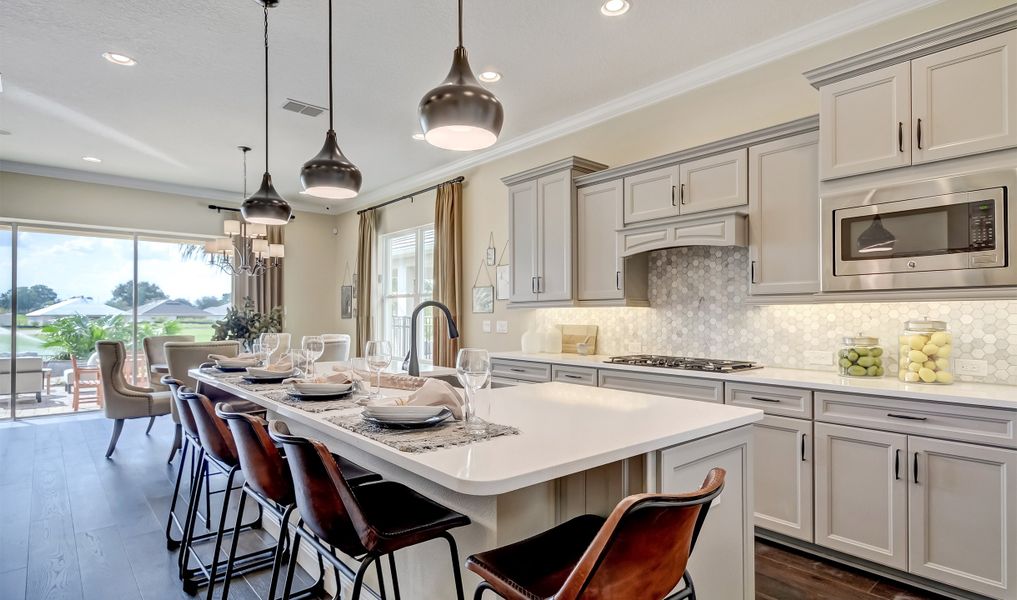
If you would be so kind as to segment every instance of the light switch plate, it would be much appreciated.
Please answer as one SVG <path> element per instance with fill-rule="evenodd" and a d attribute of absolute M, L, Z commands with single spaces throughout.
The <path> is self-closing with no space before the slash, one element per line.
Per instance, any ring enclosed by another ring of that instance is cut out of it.
<path fill-rule="evenodd" d="M 965 359 L 956 359 L 955 362 L 956 373 L 959 375 L 982 376 L 987 376 L 987 362 L 983 360 Z"/>
<path fill-rule="evenodd" d="M 828 351 L 804 351 L 804 357 L 806 364 L 810 365 L 825 366 L 833 365 L 833 353 Z"/>
<path fill-rule="evenodd" d="M 500 334 L 507 334 L 509 330 L 508 323 L 507 321 L 500 320 L 496 322 L 496 332 Z"/>
<path fill-rule="evenodd" d="M 482 331 L 485 333 L 491 333 L 492 331 L 492 324 L 491 320 L 486 319 L 482 321 Z"/>

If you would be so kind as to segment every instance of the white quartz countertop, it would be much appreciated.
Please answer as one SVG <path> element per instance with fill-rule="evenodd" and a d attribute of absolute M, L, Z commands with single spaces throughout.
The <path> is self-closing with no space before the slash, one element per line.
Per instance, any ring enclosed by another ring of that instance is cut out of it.
<path fill-rule="evenodd" d="M 490 356 L 497 358 L 594 368 L 632 371 L 756 384 L 784 386 L 824 391 L 860 394 L 919 400 L 925 400 L 1017 410 L 1017 386 L 963 382 L 957 382 L 951 385 L 907 384 L 889 376 L 878 378 L 853 378 L 840 376 L 837 372 L 765 367 L 758 369 L 729 374 L 605 363 L 611 357 L 601 355 L 585 356 L 569 354 L 507 352 L 493 352 Z"/>
<path fill-rule="evenodd" d="M 652 395 L 556 383 L 483 390 L 479 394 L 481 402 L 490 402 L 490 421 L 519 428 L 520 435 L 508 435 L 464 446 L 419 453 L 407 453 L 334 425 L 324 419 L 341 411 L 311 413 L 276 402 L 262 395 L 192 370 L 190 374 L 199 380 L 266 407 L 284 419 L 296 421 L 330 438 L 352 446 L 459 493 L 482 496 L 496 495 L 747 425 L 761 419 L 763 414 L 760 410 Z M 384 390 L 389 395 L 408 394 L 394 390 Z"/>

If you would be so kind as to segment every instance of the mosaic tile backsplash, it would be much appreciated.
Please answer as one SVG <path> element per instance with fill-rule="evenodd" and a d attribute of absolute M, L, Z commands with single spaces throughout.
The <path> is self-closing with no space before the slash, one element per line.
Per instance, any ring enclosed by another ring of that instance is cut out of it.
<path fill-rule="evenodd" d="M 987 377 L 961 376 L 962 380 L 1017 385 L 1017 300 L 980 301 L 809 304 L 754 306 L 743 303 L 748 294 L 748 250 L 743 248 L 687 247 L 654 252 L 650 257 L 649 288 L 651 308 L 566 308 L 537 310 L 535 320 L 538 326 L 553 324 L 598 324 L 598 354 L 621 354 L 638 352 L 753 360 L 769 366 L 834 371 L 834 366 L 806 365 L 805 350 L 836 352 L 843 336 L 860 332 L 878 336 L 890 357 L 894 357 L 897 337 L 908 319 L 926 316 L 946 321 L 954 339 L 954 357 L 987 361 Z M 891 365 L 886 376 L 896 375 L 896 365 Z"/>

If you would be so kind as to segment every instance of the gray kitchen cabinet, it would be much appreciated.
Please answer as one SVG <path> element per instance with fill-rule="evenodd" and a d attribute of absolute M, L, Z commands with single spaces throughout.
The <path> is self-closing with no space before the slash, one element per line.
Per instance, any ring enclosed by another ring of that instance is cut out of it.
<path fill-rule="evenodd" d="M 665 167 L 625 177 L 623 181 L 624 187 L 623 221 L 625 225 L 646 221 L 678 216 L 679 212 L 677 195 L 679 180 L 679 165 L 670 165 Z"/>
<path fill-rule="evenodd" d="M 499 378 L 537 383 L 550 382 L 552 372 L 551 365 L 547 363 L 497 358 L 492 358 L 491 363 L 492 378 Z"/>
<path fill-rule="evenodd" d="M 628 258 L 621 257 L 622 236 L 616 232 L 621 226 L 623 183 L 620 179 L 577 189 L 577 255 L 576 259 L 577 287 L 576 297 L 580 304 L 613 305 L 647 305 L 648 282 L 647 263 L 648 258 L 645 254 Z"/>
<path fill-rule="evenodd" d="M 915 164 L 1017 146 L 1017 29 L 911 60 L 911 111 L 915 130 L 911 162 Z"/>
<path fill-rule="evenodd" d="M 747 150 L 742 148 L 712 156 L 681 163 L 679 169 L 678 209 L 681 215 L 744 205 L 748 203 L 747 184 Z"/>
<path fill-rule="evenodd" d="M 530 306 L 571 304 L 574 299 L 574 278 L 576 201 L 574 178 L 607 167 L 599 163 L 576 157 L 562 160 L 501 179 L 508 186 L 509 200 L 509 213 L 510 305 Z"/>
<path fill-rule="evenodd" d="M 815 526 L 815 543 L 847 554 L 903 571 L 907 570 L 907 435 L 822 423 L 814 423 L 815 494 L 814 518 Z"/>
<path fill-rule="evenodd" d="M 586 367 L 568 366 L 556 364 L 552 366 L 552 375 L 551 380 L 561 382 L 596 387 L 598 386 L 597 369 Z"/>
<path fill-rule="evenodd" d="M 754 458 L 755 526 L 809 542 L 813 542 L 813 423 L 808 420 L 766 415 L 762 421 L 754 424 L 755 453 Z"/>
<path fill-rule="evenodd" d="M 623 370 L 605 369 L 598 369 L 599 387 L 667 396 L 702 401 L 722 403 L 724 383 L 720 380 L 702 379 L 691 377 L 656 374 Z"/>
<path fill-rule="evenodd" d="M 1017 451 L 913 436 L 908 437 L 909 464 L 908 503 L 908 572 L 992 598 L 1010 600 L 1017 598 L 1017 472 Z"/>
<path fill-rule="evenodd" d="M 814 131 L 750 147 L 748 151 L 749 213 L 750 294 L 754 296 L 815 293 L 820 291 L 820 228 L 818 180 L 818 132 Z"/>

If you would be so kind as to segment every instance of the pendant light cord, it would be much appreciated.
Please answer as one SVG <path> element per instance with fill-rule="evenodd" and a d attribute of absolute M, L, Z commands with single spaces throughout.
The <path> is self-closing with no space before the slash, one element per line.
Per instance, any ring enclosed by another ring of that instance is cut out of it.
<path fill-rule="evenodd" d="M 246 159 L 247 153 L 250 149 L 242 147 L 243 165 L 243 197 L 246 199 L 248 195 L 247 192 L 247 164 Z"/>
<path fill-rule="evenodd" d="M 264 3 L 264 38 L 265 60 L 265 156 L 265 172 L 269 173 L 269 86 L 269 54 L 268 31 L 268 3 Z"/>
<path fill-rule="evenodd" d="M 329 79 L 329 126 L 330 131 L 334 131 L 333 106 L 333 23 L 332 25 L 333 17 L 332 13 L 333 7 L 333 1 L 329 0 L 329 10 L 328 14 L 329 24 L 328 28 L 329 32 L 328 49 L 329 57 L 328 61 Z"/>
<path fill-rule="evenodd" d="M 463 0 L 458 0 L 458 47 L 463 49 Z"/>

